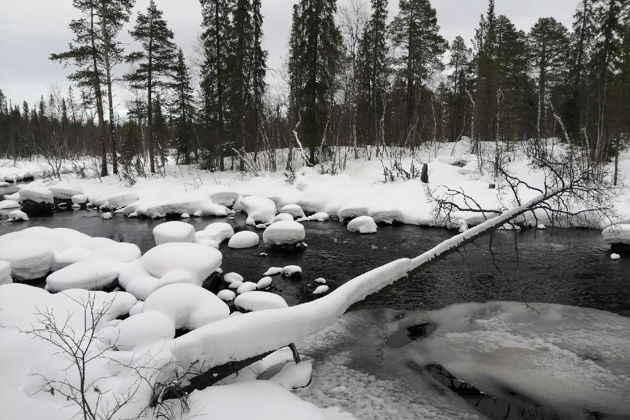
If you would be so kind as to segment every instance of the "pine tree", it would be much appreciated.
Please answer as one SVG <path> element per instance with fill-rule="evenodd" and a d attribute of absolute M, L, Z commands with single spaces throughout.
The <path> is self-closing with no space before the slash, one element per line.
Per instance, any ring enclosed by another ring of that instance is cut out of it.
<path fill-rule="evenodd" d="M 379 144 L 379 134 L 383 132 L 384 114 L 388 84 L 388 77 L 391 71 L 388 58 L 387 33 L 387 0 L 372 0 L 372 15 L 363 32 L 359 47 L 359 61 L 358 84 L 359 88 L 358 101 L 359 105 L 358 109 L 360 125 L 364 127 L 364 135 L 368 144 Z"/>
<path fill-rule="evenodd" d="M 268 52 L 262 49 L 263 29 L 263 17 L 261 13 L 261 0 L 252 0 L 252 6 L 253 42 L 250 50 L 251 58 L 251 80 L 252 102 L 251 106 L 252 118 L 252 139 L 254 139 L 256 145 L 260 145 L 261 135 L 261 122 L 263 114 L 263 100 L 266 90 L 266 81 L 267 62 Z"/>
<path fill-rule="evenodd" d="M 471 53 L 464 40 L 461 36 L 457 36 L 453 41 L 450 48 L 450 59 L 448 65 L 451 72 L 447 79 L 449 84 L 450 93 L 448 102 L 449 108 L 448 116 L 449 122 L 449 130 L 448 135 L 451 140 L 457 140 L 462 136 L 467 125 L 467 105 L 468 101 L 467 94 L 468 83 L 470 76 L 470 57 Z"/>
<path fill-rule="evenodd" d="M 433 74 L 443 69 L 441 58 L 447 47 L 447 42 L 439 33 L 435 8 L 431 7 L 429 0 L 401 0 L 399 4 L 400 11 L 391 24 L 392 43 L 401 53 L 395 60 L 399 68 L 399 78 L 405 89 L 405 96 L 404 100 L 406 121 L 404 125 L 405 137 L 412 140 L 415 144 L 418 140 L 418 127 L 423 126 L 422 92 L 426 89 L 427 83 Z"/>
<path fill-rule="evenodd" d="M 299 131 L 303 144 L 310 149 L 310 163 L 314 165 L 316 161 L 315 150 L 325 137 L 329 127 L 335 87 L 335 78 L 338 71 L 340 58 L 341 34 L 335 22 L 336 0 L 301 0 L 294 10 L 294 19 L 292 31 L 289 67 L 293 100 L 293 114 L 298 116 L 300 123 Z"/>
<path fill-rule="evenodd" d="M 226 94 L 230 80 L 228 56 L 232 45 L 229 35 L 231 31 L 231 13 L 233 5 L 231 0 L 200 0 L 203 16 L 203 30 L 202 37 L 203 59 L 201 71 L 201 90 L 203 103 L 202 118 L 208 136 L 218 152 L 219 169 L 224 171 L 223 146 L 225 139 Z"/>
<path fill-rule="evenodd" d="M 551 93 L 550 91 L 560 85 L 566 78 L 566 71 L 568 59 L 569 36 L 567 28 L 553 18 L 540 18 L 531 29 L 528 36 L 529 48 L 532 54 L 532 63 L 537 75 L 537 104 L 536 137 L 539 142 L 542 137 L 546 137 L 550 134 L 546 131 L 545 116 L 548 104 L 548 97 Z"/>
<path fill-rule="evenodd" d="M 178 153 L 184 158 L 184 164 L 189 165 L 191 162 L 191 145 L 193 132 L 193 122 L 195 113 L 194 102 L 194 94 L 188 67 L 186 64 L 183 52 L 180 48 L 178 54 L 176 64 L 174 68 L 174 76 L 170 87 L 173 89 L 175 97 L 171 107 L 171 118 L 175 126 Z"/>
<path fill-rule="evenodd" d="M 151 0 L 146 13 L 139 13 L 136 24 L 130 33 L 132 37 L 142 45 L 142 50 L 130 54 L 127 58 L 128 62 L 136 63 L 138 67 L 134 72 L 125 77 L 131 84 L 132 88 L 145 90 L 147 97 L 147 121 L 150 169 L 151 173 L 155 173 L 155 149 L 153 108 L 153 101 L 158 90 L 167 84 L 167 78 L 171 73 L 177 53 L 176 47 L 173 41 L 174 36 L 163 16 L 163 12 L 156 7 L 155 2 Z"/>

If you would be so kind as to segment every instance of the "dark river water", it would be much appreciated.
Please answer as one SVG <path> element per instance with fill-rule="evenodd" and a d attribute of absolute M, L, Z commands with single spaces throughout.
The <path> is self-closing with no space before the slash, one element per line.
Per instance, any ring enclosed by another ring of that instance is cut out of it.
<path fill-rule="evenodd" d="M 600 231 L 548 229 L 544 231 L 532 230 L 517 232 L 500 231 L 493 234 L 491 253 L 489 236 L 481 239 L 413 277 L 402 280 L 359 304 L 359 309 L 380 307 L 405 310 L 436 309 L 455 303 L 506 300 L 512 301 L 556 303 L 601 309 L 630 316 L 630 258 L 611 262 L 608 246 L 602 242 Z M 248 280 L 257 281 L 269 267 L 295 264 L 303 267 L 302 281 L 274 278 L 275 289 L 291 304 L 310 299 L 316 285 L 313 279 L 324 277 L 333 288 L 364 272 L 398 258 L 416 256 L 453 235 L 453 231 L 413 226 L 381 226 L 375 235 L 350 234 L 340 222 L 333 221 L 325 223 L 305 222 L 307 249 L 301 253 L 274 252 L 261 243 L 256 249 L 232 250 L 222 245 L 224 272 L 236 271 Z M 81 210 L 74 212 L 61 212 L 50 218 L 33 218 L 28 222 L 12 224 L 4 220 L 0 221 L 0 234 L 23 229 L 29 226 L 68 227 L 93 236 L 100 236 L 138 244 L 143 252 L 154 246 L 152 229 L 164 220 L 139 220 L 115 216 L 113 220 L 102 221 L 98 212 Z M 199 231 L 212 222 L 227 219 L 193 218 L 188 220 Z M 239 215 L 231 222 L 236 230 L 253 229 L 244 225 L 244 218 Z"/>

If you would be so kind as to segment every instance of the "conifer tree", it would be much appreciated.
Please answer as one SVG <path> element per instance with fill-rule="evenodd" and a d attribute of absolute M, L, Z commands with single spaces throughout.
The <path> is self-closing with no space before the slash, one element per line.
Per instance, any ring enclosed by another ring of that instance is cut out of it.
<path fill-rule="evenodd" d="M 174 122 L 178 153 L 183 156 L 184 164 L 189 165 L 191 162 L 191 146 L 193 131 L 193 122 L 195 113 L 194 102 L 194 94 L 188 67 L 185 61 L 183 52 L 180 48 L 174 70 L 174 75 L 171 86 L 174 92 L 174 99 L 171 110 L 171 117 Z"/>
<path fill-rule="evenodd" d="M 130 32 L 131 36 L 142 45 L 142 50 L 132 53 L 127 57 L 127 61 L 138 64 L 135 72 L 125 76 L 133 88 L 146 90 L 147 106 L 147 123 L 150 167 L 151 173 L 155 173 L 155 145 L 153 103 L 159 89 L 168 84 L 175 61 L 177 50 L 173 40 L 174 35 L 163 17 L 163 12 L 156 7 L 155 2 L 151 0 L 146 13 L 139 13 L 135 27 Z"/>

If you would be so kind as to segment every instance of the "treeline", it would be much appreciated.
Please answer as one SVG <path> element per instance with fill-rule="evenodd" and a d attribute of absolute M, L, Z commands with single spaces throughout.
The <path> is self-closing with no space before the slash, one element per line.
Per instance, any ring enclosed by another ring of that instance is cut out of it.
<path fill-rule="evenodd" d="M 137 16 L 131 34 L 140 48 L 127 53 L 117 36 L 130 19 L 134 0 L 73 0 L 73 4 L 83 15 L 69 24 L 75 36 L 67 51 L 50 55 L 50 59 L 71 65 L 75 71 L 69 77 L 80 93 L 54 93 L 37 104 L 11 104 L 0 92 L 0 153 L 16 158 L 35 154 L 100 155 L 103 176 L 111 165 L 115 174 L 119 165 L 145 167 L 153 173 L 175 149 L 179 163 L 198 163 L 208 169 L 224 169 L 224 156 L 299 145 L 309 149 L 308 159 L 315 164 L 320 150 L 333 145 L 359 146 L 370 145 L 416 147 L 428 142 L 472 138 L 472 152 L 480 141 L 515 141 L 555 137 L 587 147 L 595 160 L 604 160 L 615 154 L 630 137 L 630 2 L 619 0 L 578 0 L 572 29 L 550 17 L 540 18 L 527 33 L 517 29 L 507 16 L 495 14 L 494 0 L 490 1 L 469 44 L 459 35 L 449 44 L 441 35 L 436 13 L 429 0 L 399 0 L 399 14 L 389 17 L 387 0 L 371 0 L 370 8 L 356 0 L 338 9 L 336 0 L 300 0 L 293 8 L 287 67 L 287 95 L 270 95 L 265 84 L 267 52 L 262 49 L 263 23 L 260 0 L 202 0 L 201 65 L 192 70 L 174 41 L 173 33 L 154 2 Z M 121 78 L 132 93 L 125 104 L 126 118 L 118 120 L 113 85 Z M 115 66 L 126 62 L 134 69 L 127 75 L 114 75 Z M 199 84 L 192 84 L 191 71 L 198 75 Z"/>

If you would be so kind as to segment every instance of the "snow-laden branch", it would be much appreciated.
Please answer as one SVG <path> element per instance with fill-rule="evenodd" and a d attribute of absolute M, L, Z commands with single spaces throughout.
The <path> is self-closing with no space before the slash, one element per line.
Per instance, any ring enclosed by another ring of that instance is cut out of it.
<path fill-rule="evenodd" d="M 278 349 L 317 332 L 334 323 L 350 306 L 400 279 L 433 263 L 438 261 L 466 244 L 499 227 L 520 215 L 566 191 L 566 189 L 558 189 L 541 194 L 524 204 L 507 211 L 441 243 L 432 249 L 413 259 L 404 258 L 389 263 L 354 278 L 319 300 L 287 308 L 248 313 L 214 322 L 175 339 L 175 359 L 184 365 L 192 363 L 197 363 L 207 369 L 256 356 Z"/>

